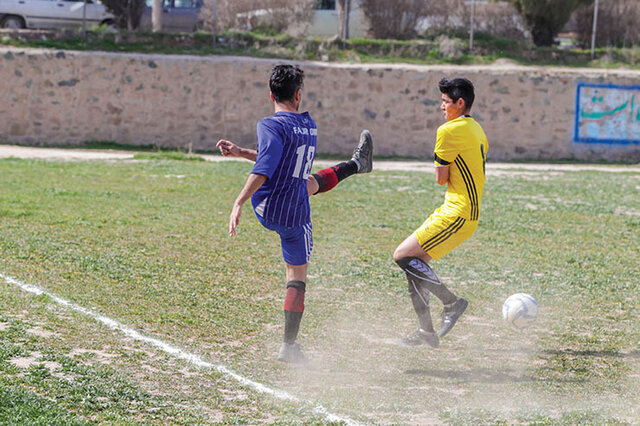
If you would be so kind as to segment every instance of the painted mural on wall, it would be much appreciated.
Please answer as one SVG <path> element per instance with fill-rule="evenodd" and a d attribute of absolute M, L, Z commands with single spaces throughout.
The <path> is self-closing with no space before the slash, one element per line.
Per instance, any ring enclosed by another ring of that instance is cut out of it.
<path fill-rule="evenodd" d="M 629 86 L 606 84 L 579 83 L 577 87 L 576 102 L 576 117 L 574 138 L 575 142 L 612 144 L 621 145 L 640 144 L 640 86 Z"/>

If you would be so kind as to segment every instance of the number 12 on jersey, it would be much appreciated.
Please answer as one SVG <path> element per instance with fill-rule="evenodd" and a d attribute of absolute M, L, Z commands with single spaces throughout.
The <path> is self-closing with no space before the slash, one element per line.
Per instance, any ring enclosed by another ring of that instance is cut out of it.
<path fill-rule="evenodd" d="M 296 151 L 296 163 L 293 174 L 293 177 L 307 179 L 310 173 L 313 162 L 315 151 L 315 146 L 309 146 L 307 151 L 307 145 L 301 145 Z M 306 156 L 304 155 L 306 150 Z"/>

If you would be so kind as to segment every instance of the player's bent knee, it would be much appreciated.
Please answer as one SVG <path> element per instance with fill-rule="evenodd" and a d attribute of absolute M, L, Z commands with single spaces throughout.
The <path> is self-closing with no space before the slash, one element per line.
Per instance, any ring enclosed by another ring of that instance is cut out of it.
<path fill-rule="evenodd" d="M 413 257 L 402 257 L 396 258 L 395 253 L 394 254 L 394 260 L 397 264 L 398 266 L 404 270 L 409 264 L 409 263 Z"/>
<path fill-rule="evenodd" d="M 404 257 L 401 252 L 401 248 L 399 245 L 395 250 L 393 254 L 393 259 L 397 264 L 398 260 L 399 260 Z"/>

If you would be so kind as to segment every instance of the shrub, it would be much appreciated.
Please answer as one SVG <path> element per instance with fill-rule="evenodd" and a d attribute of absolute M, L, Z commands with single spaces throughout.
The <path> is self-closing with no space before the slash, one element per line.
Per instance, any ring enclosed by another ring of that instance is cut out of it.
<path fill-rule="evenodd" d="M 419 20 L 426 15 L 428 8 L 428 1 L 422 0 L 397 0 L 393 1 L 385 0 L 361 0 L 361 6 L 366 19 L 369 25 L 371 36 L 378 39 L 407 39 L 416 36 L 416 26 Z"/>
<path fill-rule="evenodd" d="M 471 17 L 471 6 L 467 0 L 427 0 L 427 14 L 418 24 L 418 31 L 428 37 L 435 37 L 442 34 L 455 34 L 461 37 L 469 36 Z M 484 32 L 493 36 L 521 40 L 528 36 L 520 16 L 512 4 L 504 1 L 490 2 L 485 2 L 476 3 L 475 20 L 475 31 Z"/>
<path fill-rule="evenodd" d="M 527 33 L 521 18 L 512 4 L 505 2 L 490 2 L 476 5 L 476 29 L 479 31 L 484 31 L 496 37 L 501 37 L 519 40 L 525 39 Z"/>
<path fill-rule="evenodd" d="M 314 0 L 217 0 L 217 30 L 231 29 L 252 30 L 260 30 L 273 33 L 279 33 L 287 31 L 301 33 L 310 23 L 313 17 L 313 10 Z M 206 29 L 211 29 L 213 19 L 212 14 L 213 0 L 204 0 L 204 4 L 201 10 L 201 14 Z"/>
<path fill-rule="evenodd" d="M 640 3 L 636 0 L 610 0 L 601 3 L 598 12 L 598 18 L 596 40 L 597 46 L 613 46 L 624 47 L 640 43 L 640 31 L 638 31 L 637 24 L 640 19 Z M 591 43 L 594 9 L 594 5 L 590 5 L 576 10 L 576 15 L 578 38 L 579 44 L 583 47 L 589 47 Z"/>

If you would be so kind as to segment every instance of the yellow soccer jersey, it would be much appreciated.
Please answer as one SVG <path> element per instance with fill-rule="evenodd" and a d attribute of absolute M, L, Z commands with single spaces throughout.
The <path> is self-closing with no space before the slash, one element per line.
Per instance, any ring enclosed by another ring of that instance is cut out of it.
<path fill-rule="evenodd" d="M 440 126 L 437 131 L 437 138 L 434 151 L 435 166 L 450 166 L 449 179 L 444 205 L 440 208 L 443 214 L 459 216 L 469 220 L 479 220 L 481 200 L 485 179 L 485 161 L 488 148 L 488 143 L 485 133 L 479 124 L 471 116 L 461 116 Z"/>

